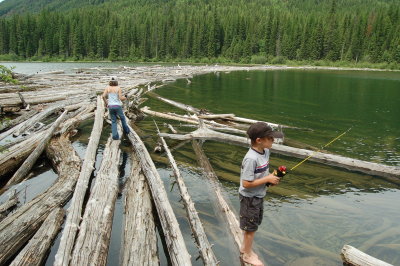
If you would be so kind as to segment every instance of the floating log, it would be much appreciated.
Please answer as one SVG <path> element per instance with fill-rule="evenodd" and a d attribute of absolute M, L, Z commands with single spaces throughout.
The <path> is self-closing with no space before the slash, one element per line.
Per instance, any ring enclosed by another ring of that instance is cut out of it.
<path fill-rule="evenodd" d="M 0 265 L 2 265 L 14 255 L 31 237 L 35 233 L 47 216 L 55 207 L 64 205 L 68 200 L 72 194 L 74 187 L 79 175 L 79 171 L 81 164 L 81 160 L 72 146 L 66 134 L 52 139 L 46 149 L 47 156 L 51 161 L 59 176 L 55 184 L 28 203 L 20 207 L 13 213 L 7 216 L 0 224 L 0 256 Z"/>
<path fill-rule="evenodd" d="M 161 141 L 166 152 L 174 173 L 180 192 L 189 220 L 193 234 L 197 244 L 200 251 L 201 256 L 205 265 L 217 265 L 218 263 L 214 253 L 208 240 L 203 227 L 200 219 L 198 215 L 193 202 L 188 192 L 188 190 L 185 184 L 175 161 L 164 139 L 165 138 L 160 137 Z"/>
<path fill-rule="evenodd" d="M 103 117 L 105 109 L 103 100 L 98 95 L 97 102 L 97 106 L 94 123 L 87 148 L 78 180 L 77 185 L 72 198 L 63 232 L 61 238 L 59 247 L 55 259 L 54 265 L 68 265 L 75 240 L 76 235 L 79 225 L 82 212 L 84 198 L 92 172 L 93 172 L 97 149 L 101 135 L 103 124 Z"/>
<path fill-rule="evenodd" d="M 163 183 L 153 162 L 146 148 L 134 130 L 130 128 L 131 133 L 128 136 L 133 146 L 134 150 L 139 157 L 142 170 L 146 177 L 151 190 L 163 230 L 172 264 L 175 265 L 191 265 L 190 257 L 185 244 L 176 218 L 168 199 Z"/>
<path fill-rule="evenodd" d="M 191 106 L 168 99 L 165 98 L 153 92 L 147 92 L 147 96 L 148 95 L 166 103 L 176 107 L 185 111 L 197 114 L 200 112 L 200 109 L 195 108 Z"/>
<path fill-rule="evenodd" d="M 27 174 L 30 171 L 34 164 L 45 148 L 45 147 L 52 136 L 55 130 L 64 119 L 65 115 L 66 115 L 67 111 L 64 111 L 51 127 L 52 128 L 48 129 L 44 137 L 35 149 L 28 157 L 20 167 L 17 171 L 7 183 L 6 186 L 10 186 L 20 182 Z"/>
<path fill-rule="evenodd" d="M 354 266 L 393 266 L 393 265 L 373 257 L 349 245 L 344 245 L 344 246 L 341 251 L 341 256 L 344 263 L 344 264 Z"/>
<path fill-rule="evenodd" d="M 75 244 L 71 257 L 70 265 L 106 265 L 114 212 L 115 203 L 118 193 L 118 183 L 120 151 L 119 147 L 121 140 L 113 140 L 110 135 L 105 147 L 100 168 L 96 176 L 95 183 L 88 200 Z M 122 128 L 118 125 L 118 133 L 122 135 Z M 64 260 L 63 264 L 68 265 L 68 261 Z M 62 265 L 58 261 L 55 265 Z"/>
<path fill-rule="evenodd" d="M 27 120 L 39 112 L 36 110 L 32 110 L 28 112 L 27 112 L 20 116 L 12 120 L 4 122 L 0 127 L 0 132 L 6 129 L 13 127 L 18 124 L 22 122 Z"/>
<path fill-rule="evenodd" d="M 132 155 L 132 159 L 131 172 L 126 184 L 125 191 L 126 192 L 124 204 L 124 226 L 121 249 L 121 265 L 125 266 L 134 265 L 159 265 L 159 261 L 157 249 L 157 236 L 153 213 L 154 212 L 149 187 L 145 178 L 142 172 L 139 160 L 133 152 Z"/>
<path fill-rule="evenodd" d="M 399 183 L 400 169 L 399 167 L 391 166 L 354 159 L 341 156 L 291 147 L 274 143 L 272 147 L 272 151 L 282 154 L 302 158 L 312 155 L 310 160 L 330 165 L 344 168 L 353 171 L 358 171 L 363 173 L 385 177 L 392 182 Z M 214 140 L 247 147 L 249 146 L 249 140 L 246 138 L 238 136 L 226 134 L 214 131 L 207 128 L 202 127 L 197 130 L 185 135 L 160 133 L 160 137 L 167 137 L 180 140 L 199 139 L 205 139 Z"/>
<path fill-rule="evenodd" d="M 59 231 L 63 221 L 65 211 L 61 208 L 55 208 L 47 217 L 37 232 L 33 237 L 18 255 L 12 262 L 9 266 L 41 265 L 44 263 L 50 248 Z"/>

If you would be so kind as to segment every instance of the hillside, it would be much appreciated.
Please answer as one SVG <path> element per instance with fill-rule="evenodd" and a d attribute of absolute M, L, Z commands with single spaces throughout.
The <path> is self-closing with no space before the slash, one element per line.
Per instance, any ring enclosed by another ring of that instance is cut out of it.
<path fill-rule="evenodd" d="M 325 60 L 331 62 L 339 61 L 383 63 L 392 68 L 399 68 L 400 60 L 400 2 L 392 0 L 199 0 L 118 0 L 79 2 L 75 0 L 63 2 L 39 0 L 34 2 L 36 7 L 43 6 L 47 9 L 37 12 L 16 14 L 31 1 L 7 0 L 0 4 L 0 11 L 12 3 L 16 6 L 0 19 L 0 60 L 50 60 L 56 58 L 63 60 L 96 60 L 169 61 L 174 60 L 204 62 L 279 63 L 283 63 L 287 60 L 312 61 Z M 29 11 L 36 11 L 33 7 Z"/>

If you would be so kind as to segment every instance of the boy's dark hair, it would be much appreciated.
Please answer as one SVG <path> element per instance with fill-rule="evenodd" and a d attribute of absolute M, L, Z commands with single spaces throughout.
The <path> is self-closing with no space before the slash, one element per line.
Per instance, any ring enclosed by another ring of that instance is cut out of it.
<path fill-rule="evenodd" d="M 278 138 L 282 138 L 283 137 L 283 133 L 278 131 L 273 131 L 273 130 L 267 123 L 263 122 L 256 122 L 249 127 L 247 131 L 247 134 L 253 143 L 255 142 L 257 138 L 270 137 Z"/>
<path fill-rule="evenodd" d="M 111 77 L 110 81 L 109 82 L 109 86 L 118 86 L 118 82 L 116 77 Z"/>

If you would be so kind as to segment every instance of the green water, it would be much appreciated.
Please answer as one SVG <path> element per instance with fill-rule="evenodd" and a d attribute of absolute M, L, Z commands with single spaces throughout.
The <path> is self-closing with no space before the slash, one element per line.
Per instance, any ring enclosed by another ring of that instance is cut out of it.
<path fill-rule="evenodd" d="M 214 113 L 233 113 L 239 116 L 295 126 L 302 129 L 284 129 L 287 141 L 298 145 L 320 147 L 349 127 L 354 126 L 350 132 L 327 148 L 330 152 L 365 160 L 400 166 L 400 123 L 398 103 L 400 96 L 400 73 L 388 72 L 322 71 L 280 70 L 210 74 L 194 77 L 189 85 L 184 79 L 156 90 L 160 95 L 201 108 L 205 108 Z M 311 162 L 307 162 L 283 179 L 279 186 L 269 189 L 264 203 L 265 209 L 264 220 L 256 235 L 255 246 L 258 255 L 269 265 L 342 265 L 339 253 L 344 244 L 349 244 L 369 254 L 394 265 L 400 265 L 400 185 L 377 176 L 372 176 Z M 222 214 L 215 206 L 215 198 L 209 183 L 200 171 L 190 142 L 173 152 L 217 258 L 224 265 L 239 265 L 238 255 Z M 238 213 L 238 188 L 241 161 L 246 152 L 246 148 L 206 140 L 203 147 L 221 182 L 225 198 L 229 201 L 234 212 Z M 182 204 L 177 186 L 172 186 L 172 172 L 165 157 L 156 155 L 151 152 L 173 207 L 194 265 L 202 265 L 201 259 L 196 260 L 198 254 Z M 123 141 L 119 182 L 121 190 L 117 200 L 107 265 L 118 265 L 122 230 L 124 193 L 122 187 L 129 174 L 131 148 L 129 142 Z M 46 189 L 57 176 L 49 169 L 16 186 L 17 190 L 26 191 L 24 202 Z M 147 118 L 137 124 L 138 132 L 148 148 L 152 152 L 157 140 L 153 118 Z M 78 135 L 73 139 L 73 145 L 80 156 L 84 156 L 93 121 L 87 121 L 80 126 Z M 282 164 L 293 167 L 300 159 L 275 154 L 271 155 L 271 166 L 275 168 Z M 96 170 L 100 166 L 104 145 L 110 133 L 110 128 L 106 125 L 103 131 L 96 161 Z M 150 98 L 145 104 L 155 110 L 183 112 Z M 59 234 L 45 265 L 52 265 L 61 234 Z M 161 265 L 168 265 L 159 236 L 158 245 Z M 162 131 L 169 132 L 163 125 L 166 120 L 154 118 Z M 189 131 L 194 129 L 179 126 L 178 122 L 168 121 L 179 130 Z M 55 69 L 48 64 L 34 65 L 38 69 Z M 168 146 L 173 147 L 180 142 L 167 139 Z"/>

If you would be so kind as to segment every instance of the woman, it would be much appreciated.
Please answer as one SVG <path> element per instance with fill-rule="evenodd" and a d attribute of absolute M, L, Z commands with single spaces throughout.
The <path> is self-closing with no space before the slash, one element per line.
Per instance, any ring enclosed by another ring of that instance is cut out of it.
<path fill-rule="evenodd" d="M 109 81 L 109 85 L 104 91 L 102 96 L 108 107 L 112 123 L 112 137 L 115 141 L 119 139 L 119 135 L 117 129 L 117 115 L 120 119 L 122 124 L 123 130 L 125 134 L 129 134 L 130 130 L 126 122 L 126 120 L 122 110 L 122 101 L 128 99 L 122 95 L 122 89 L 118 86 L 118 82 L 116 77 L 111 77 L 111 80 Z"/>

